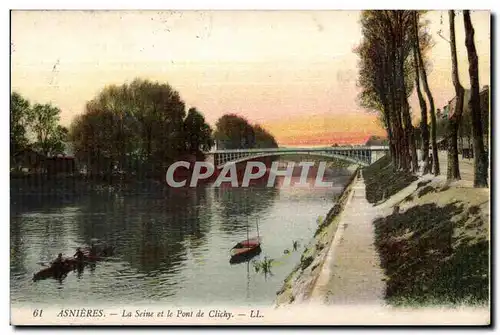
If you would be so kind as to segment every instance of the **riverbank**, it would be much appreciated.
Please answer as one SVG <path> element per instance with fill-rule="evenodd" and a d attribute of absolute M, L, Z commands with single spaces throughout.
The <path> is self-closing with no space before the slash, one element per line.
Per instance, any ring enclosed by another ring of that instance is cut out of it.
<path fill-rule="evenodd" d="M 44 175 L 29 175 L 27 176 L 10 178 L 10 190 L 11 196 L 29 197 L 32 196 L 36 197 L 43 196 L 55 197 L 88 195 L 95 194 L 107 194 L 116 195 L 148 193 L 155 191 L 162 191 L 164 188 L 160 181 L 152 179 L 131 179 L 123 180 L 116 178 L 110 180 L 86 178 L 87 177 L 79 175 L 71 176 L 58 176 L 50 178 Z"/>
<path fill-rule="evenodd" d="M 474 189 L 468 180 L 448 183 L 445 176 L 415 176 L 393 171 L 389 157 L 385 157 L 359 173 L 342 195 L 342 210 L 324 224 L 328 229 L 319 230 L 310 246 L 305 250 L 300 263 L 286 280 L 275 301 L 276 306 L 306 302 L 313 302 L 332 305 L 357 304 L 413 308 L 425 306 L 478 306 L 483 308 L 489 303 L 489 189 Z"/>
<path fill-rule="evenodd" d="M 301 256 L 300 262 L 285 280 L 282 288 L 278 291 L 275 301 L 276 306 L 307 301 L 310 297 L 313 289 L 329 250 L 332 241 L 335 236 L 340 220 L 340 216 L 344 207 L 349 200 L 353 186 L 359 175 L 359 169 L 355 169 L 338 198 L 335 204 L 329 211 L 324 219 L 318 220 L 318 227 L 311 242 L 305 248 Z"/>

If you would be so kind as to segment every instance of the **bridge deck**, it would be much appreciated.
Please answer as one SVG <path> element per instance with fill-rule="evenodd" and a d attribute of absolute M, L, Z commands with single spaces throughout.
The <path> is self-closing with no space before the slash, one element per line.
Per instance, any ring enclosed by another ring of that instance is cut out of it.
<path fill-rule="evenodd" d="M 271 148 L 215 150 L 206 154 L 213 157 L 215 165 L 219 168 L 228 163 L 237 163 L 253 159 L 271 156 L 282 155 L 307 154 L 312 156 L 316 155 L 349 161 L 354 164 L 358 164 L 366 166 L 370 165 L 388 152 L 389 148 L 385 146 L 352 146 L 348 147 L 325 147 L 303 148 Z"/>
<path fill-rule="evenodd" d="M 389 146 L 341 146 L 337 147 L 313 147 L 309 148 L 305 147 L 290 147 L 268 148 L 263 148 L 241 149 L 225 149 L 210 151 L 205 154 L 242 153 L 248 153 L 271 152 L 308 152 L 317 151 L 319 152 L 336 150 L 340 151 L 357 150 L 355 151 L 363 150 L 380 151 L 384 151 L 389 150 Z"/>

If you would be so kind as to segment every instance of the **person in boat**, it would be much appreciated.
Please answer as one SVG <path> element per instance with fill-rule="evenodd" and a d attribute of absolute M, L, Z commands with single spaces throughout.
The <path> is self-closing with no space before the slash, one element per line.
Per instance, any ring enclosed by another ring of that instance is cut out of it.
<path fill-rule="evenodd" d="M 77 259 L 79 262 L 83 262 L 84 260 L 84 254 L 81 249 L 82 248 L 78 248 L 77 247 L 76 252 L 73 257 Z"/>
<path fill-rule="evenodd" d="M 59 253 L 57 259 L 52 262 L 52 266 L 56 272 L 57 273 L 62 273 L 63 271 L 64 265 L 64 261 L 62 257 L 62 253 Z"/>

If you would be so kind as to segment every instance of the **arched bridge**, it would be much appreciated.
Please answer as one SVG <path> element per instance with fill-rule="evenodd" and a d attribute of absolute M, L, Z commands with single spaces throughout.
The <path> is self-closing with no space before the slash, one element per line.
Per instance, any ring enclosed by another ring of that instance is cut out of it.
<path fill-rule="evenodd" d="M 206 153 L 207 157 L 207 161 L 211 161 L 216 167 L 220 169 L 227 163 L 237 163 L 257 158 L 273 156 L 292 155 L 302 154 L 314 156 L 320 156 L 338 159 L 364 166 L 368 166 L 387 154 L 389 150 L 389 146 L 358 146 L 354 147 L 338 147 L 304 148 L 277 148 L 255 149 L 216 150 Z"/>

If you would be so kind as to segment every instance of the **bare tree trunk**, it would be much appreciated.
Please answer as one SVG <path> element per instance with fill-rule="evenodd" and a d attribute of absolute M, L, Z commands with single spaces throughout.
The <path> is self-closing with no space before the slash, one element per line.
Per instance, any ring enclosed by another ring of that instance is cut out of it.
<path fill-rule="evenodd" d="M 408 171 L 408 151 L 406 138 L 405 133 L 403 127 L 401 113 L 401 106 L 397 106 L 400 107 L 395 111 L 396 115 L 398 135 L 398 139 L 397 141 L 399 148 L 399 159 L 400 169 L 405 170 L 403 171 Z"/>
<path fill-rule="evenodd" d="M 471 22 L 469 10 L 464 10 L 464 24 L 466 35 L 466 39 L 465 41 L 468 55 L 469 65 L 469 73 L 471 85 L 471 97 L 470 101 L 471 105 L 472 127 L 473 133 L 474 157 L 474 187 L 488 187 L 488 163 L 484 148 L 483 137 L 479 91 L 478 66 L 478 58 L 474 41 L 474 29 Z"/>
<path fill-rule="evenodd" d="M 427 112 L 427 107 L 426 102 L 421 91 L 420 85 L 419 60 L 421 58 L 420 53 L 420 46 L 418 32 L 418 15 L 416 10 L 414 13 L 415 45 L 414 50 L 414 64 L 416 71 L 415 79 L 416 83 L 416 89 L 420 107 L 421 111 L 421 123 L 420 123 L 422 143 L 421 148 L 422 152 L 423 174 L 427 174 L 429 171 L 429 134 Z"/>
<path fill-rule="evenodd" d="M 394 129 L 394 142 L 396 157 L 397 164 L 395 168 L 399 170 L 404 168 L 403 143 L 402 134 L 402 129 L 401 125 L 400 114 L 397 108 L 396 103 L 395 90 L 394 79 L 391 75 L 391 81 L 390 85 L 391 85 L 390 91 L 391 101 L 392 123 L 394 126 L 393 131 Z"/>
<path fill-rule="evenodd" d="M 409 168 L 411 162 L 411 171 L 415 173 L 418 169 L 418 162 L 415 141 L 412 122 L 411 117 L 409 111 L 409 106 L 406 93 L 406 85 L 404 81 L 404 61 L 401 56 L 399 60 L 400 73 L 401 97 L 401 108 L 403 115 L 403 119 L 405 130 L 406 144 L 407 142 L 406 153 L 408 161 L 407 166 Z"/>
<path fill-rule="evenodd" d="M 455 32 L 455 14 L 453 10 L 449 10 L 450 37 L 451 43 L 450 43 L 452 62 L 452 78 L 455 89 L 456 96 L 455 101 L 455 111 L 453 115 L 449 117 L 447 137 L 448 137 L 448 157 L 447 180 L 461 180 L 459 168 L 457 139 L 458 127 L 460 122 L 463 110 L 464 90 L 460 83 L 458 71 Z"/>
<path fill-rule="evenodd" d="M 383 109 L 384 117 L 386 125 L 386 129 L 388 137 L 389 146 L 389 150 L 391 157 L 392 162 L 394 169 L 397 165 L 396 154 L 395 150 L 394 141 L 394 135 L 392 129 L 392 127 L 390 111 L 388 104 L 387 99 L 384 95 L 381 98 L 383 105 Z"/>
<path fill-rule="evenodd" d="M 403 116 L 403 105 L 401 102 L 401 96 L 398 96 L 399 99 L 396 99 L 396 94 L 401 95 L 401 86 L 398 85 L 398 74 L 396 62 L 398 61 L 396 55 L 395 56 L 396 51 L 394 49 L 392 58 L 393 72 L 392 78 L 393 84 L 393 92 L 394 96 L 393 101 L 394 111 L 396 115 L 396 119 L 397 121 L 396 126 L 398 130 L 397 142 L 399 147 L 400 167 L 403 171 L 408 171 L 410 162 L 409 157 L 409 151 L 408 147 L 407 134 L 403 128 L 405 120 Z M 394 89 L 399 86 L 399 90 Z"/>
<path fill-rule="evenodd" d="M 421 76 L 424 89 L 429 101 L 429 111 L 431 118 L 431 132 L 432 154 L 433 157 L 432 161 L 434 173 L 435 176 L 440 175 L 440 168 L 438 154 L 437 141 L 437 137 L 436 133 L 437 129 L 437 123 L 435 111 L 435 106 L 432 94 L 429 87 L 427 77 L 426 71 L 421 53 L 418 47 L 418 55 L 420 76 Z"/>

